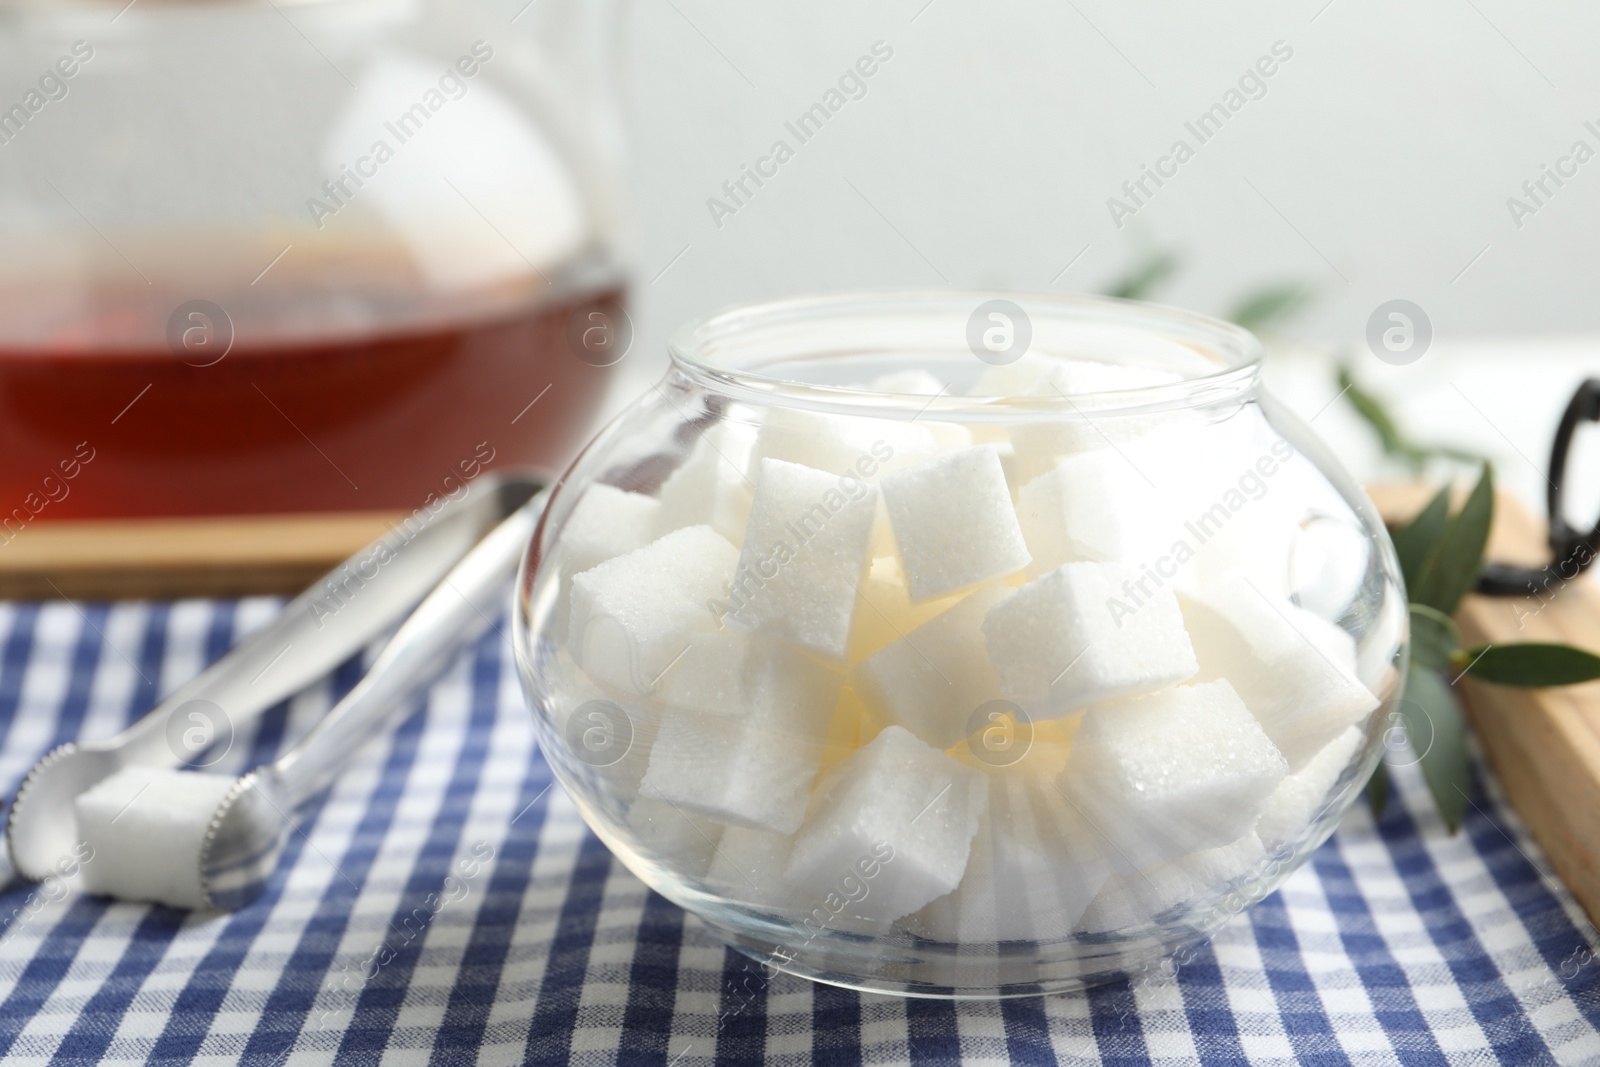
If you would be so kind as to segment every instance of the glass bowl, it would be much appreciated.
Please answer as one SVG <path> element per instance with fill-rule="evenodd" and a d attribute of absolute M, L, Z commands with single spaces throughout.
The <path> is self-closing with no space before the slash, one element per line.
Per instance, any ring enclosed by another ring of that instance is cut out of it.
<path fill-rule="evenodd" d="M 667 377 L 596 437 L 558 484 L 518 582 L 516 651 L 543 753 L 595 832 L 640 879 L 767 968 L 857 988 L 931 996 L 1006 996 L 1075 988 L 1160 964 L 1271 891 L 1329 834 L 1380 758 L 1383 705 L 1402 687 L 1408 612 L 1392 546 L 1365 495 L 1305 426 L 1261 392 L 1259 343 L 1244 329 L 1179 310 L 1106 298 L 919 290 L 813 297 L 733 309 L 688 327 L 673 340 Z"/>

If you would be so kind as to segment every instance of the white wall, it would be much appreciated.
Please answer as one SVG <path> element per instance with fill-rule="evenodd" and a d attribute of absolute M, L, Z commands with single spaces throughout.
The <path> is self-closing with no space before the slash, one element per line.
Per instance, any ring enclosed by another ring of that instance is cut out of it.
<path fill-rule="evenodd" d="M 703 0 L 650 0 L 629 12 L 638 258 L 636 375 L 659 373 L 663 338 L 677 323 L 721 305 L 799 291 L 860 286 L 944 284 L 1089 291 L 1104 286 L 1136 256 L 1139 239 L 1173 247 L 1186 261 L 1182 276 L 1158 295 L 1165 301 L 1220 313 L 1261 282 L 1304 280 L 1317 286 L 1318 301 L 1294 326 L 1306 338 L 1358 342 L 1369 314 L 1382 301 L 1407 297 L 1429 312 L 1439 342 L 1518 333 L 1578 333 L 1599 328 L 1594 247 L 1600 232 L 1600 157 L 1590 162 L 1518 229 L 1505 200 L 1582 138 L 1598 152 L 1600 121 L 1600 10 L 1573 2 L 1521 6 L 1509 0 L 1304 0 L 1213 5 L 1097 0 L 932 0 L 721 4 Z M 705 201 L 780 136 L 796 145 L 784 128 L 879 39 L 893 47 L 893 59 L 734 216 L 715 226 Z M 1201 145 L 1184 128 L 1280 39 L 1294 54 L 1211 142 Z M 1105 201 L 1182 136 L 1198 151 L 1121 231 L 1113 225 Z"/>

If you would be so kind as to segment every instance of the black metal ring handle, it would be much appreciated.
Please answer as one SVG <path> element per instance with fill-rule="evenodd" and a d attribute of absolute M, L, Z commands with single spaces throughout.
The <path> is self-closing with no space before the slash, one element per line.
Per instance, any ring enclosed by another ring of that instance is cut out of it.
<path fill-rule="evenodd" d="M 1580 533 L 1567 522 L 1564 509 L 1564 494 L 1568 460 L 1572 438 L 1579 423 L 1600 421 L 1600 379 L 1591 378 L 1582 383 L 1575 392 L 1560 421 L 1552 447 L 1547 505 L 1549 520 L 1549 543 L 1553 559 L 1546 567 L 1525 567 L 1492 562 L 1484 563 L 1475 589 L 1479 594 L 1494 596 L 1527 596 L 1551 585 L 1572 580 L 1593 562 L 1600 547 L 1600 521 L 1586 533 Z"/>

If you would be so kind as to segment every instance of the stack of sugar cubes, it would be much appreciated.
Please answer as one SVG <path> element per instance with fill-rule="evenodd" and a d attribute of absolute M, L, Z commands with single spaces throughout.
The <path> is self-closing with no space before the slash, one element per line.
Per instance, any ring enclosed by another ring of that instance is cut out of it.
<path fill-rule="evenodd" d="M 556 685 L 575 704 L 601 694 L 632 719 L 632 750 L 602 787 L 625 808 L 617 831 L 643 860 L 704 892 L 817 929 L 889 931 L 954 943 L 1091 939 L 1161 921 L 1244 882 L 1274 851 L 1302 839 L 1365 741 L 1376 698 L 1358 676 L 1354 642 L 1344 630 L 1291 601 L 1275 569 L 1295 525 L 1274 512 L 1233 519 L 1234 546 L 1158 566 L 1212 486 L 1204 425 L 1192 412 L 1003 425 L 853 417 L 775 406 L 758 425 L 719 421 L 699 433 L 685 459 L 653 494 L 590 484 L 568 514 L 550 561 L 560 568 L 560 655 L 573 677 Z M 1176 382 L 1185 370 L 1033 356 L 986 372 L 968 391 L 981 396 L 1063 396 Z M 919 370 L 871 382 L 876 391 L 934 394 L 948 386 Z M 996 758 L 994 737 L 1029 740 L 1020 758 Z M 1273 437 L 1279 464 L 1293 452 Z"/>

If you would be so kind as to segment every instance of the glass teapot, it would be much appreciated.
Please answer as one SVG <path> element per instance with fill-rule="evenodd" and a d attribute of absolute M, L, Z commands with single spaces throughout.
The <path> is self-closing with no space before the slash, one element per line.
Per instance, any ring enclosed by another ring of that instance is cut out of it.
<path fill-rule="evenodd" d="M 488 466 L 513 463 L 560 469 L 581 441 L 628 340 L 617 176 L 621 136 L 610 75 L 617 6 L 598 0 L 207 0 L 199 3 L 0 0 L 0 456 L 0 512 L 55 518 L 407 508 Z"/>

